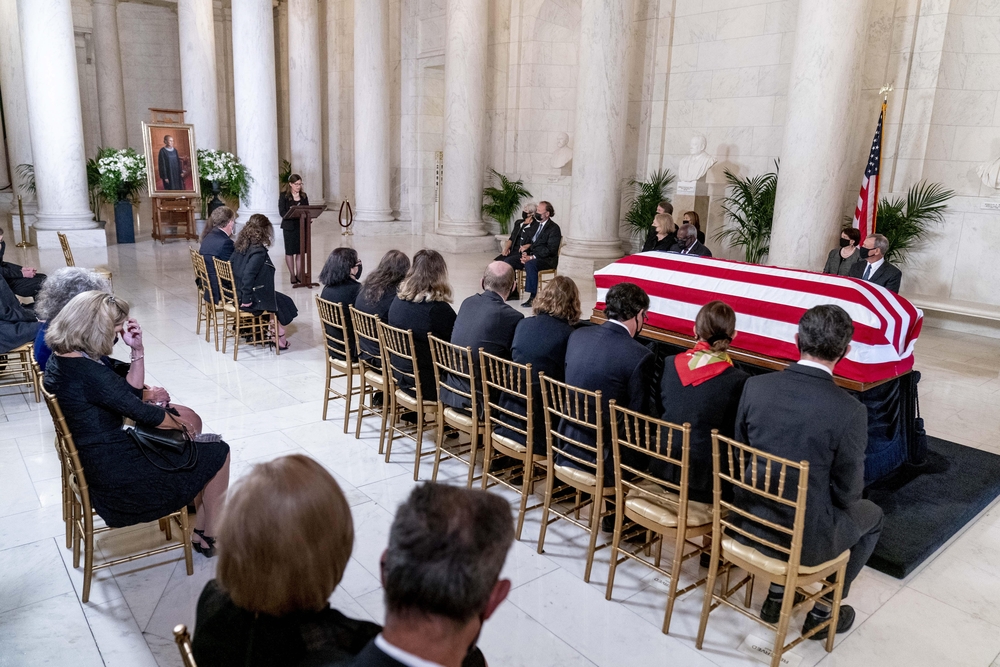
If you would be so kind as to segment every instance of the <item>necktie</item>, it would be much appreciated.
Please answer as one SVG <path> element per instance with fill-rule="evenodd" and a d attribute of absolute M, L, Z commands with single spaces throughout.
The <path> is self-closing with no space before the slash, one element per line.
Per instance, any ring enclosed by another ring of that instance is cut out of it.
<path fill-rule="evenodd" d="M 540 223 L 537 229 L 535 234 L 532 239 L 532 243 L 534 243 L 541 231 L 544 225 L 544 223 Z"/>
<path fill-rule="evenodd" d="M 863 280 L 868 281 L 870 277 L 871 273 L 871 264 L 868 264 L 864 272 L 863 276 Z"/>

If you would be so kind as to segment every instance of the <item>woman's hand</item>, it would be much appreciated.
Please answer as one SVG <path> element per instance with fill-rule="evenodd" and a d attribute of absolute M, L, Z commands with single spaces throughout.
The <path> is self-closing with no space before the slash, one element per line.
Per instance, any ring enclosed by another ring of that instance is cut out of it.
<path fill-rule="evenodd" d="M 252 305 L 252 303 L 241 303 L 240 306 L 242 308 L 250 308 Z"/>
<path fill-rule="evenodd" d="M 144 388 L 143 401 L 154 403 L 162 406 L 168 404 L 171 400 L 167 391 L 161 387 L 150 387 L 148 386 Z"/>
<path fill-rule="evenodd" d="M 142 330 L 140 326 L 134 318 L 129 318 L 124 324 L 122 330 L 122 339 L 129 348 L 136 352 L 142 352 L 143 346 Z"/>

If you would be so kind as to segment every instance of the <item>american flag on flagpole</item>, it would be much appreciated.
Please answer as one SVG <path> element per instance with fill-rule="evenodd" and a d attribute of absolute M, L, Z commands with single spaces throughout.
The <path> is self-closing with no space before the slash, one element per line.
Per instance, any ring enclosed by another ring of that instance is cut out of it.
<path fill-rule="evenodd" d="M 862 243 L 869 234 L 874 232 L 879 186 L 883 124 L 885 113 L 885 104 L 883 104 L 865 172 L 853 221 L 853 227 L 859 229 Z"/>

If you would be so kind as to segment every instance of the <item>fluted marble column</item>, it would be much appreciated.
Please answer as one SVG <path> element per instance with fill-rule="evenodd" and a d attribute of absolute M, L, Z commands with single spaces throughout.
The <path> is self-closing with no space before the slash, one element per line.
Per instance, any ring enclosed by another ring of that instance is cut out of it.
<path fill-rule="evenodd" d="M 186 122 L 194 125 L 197 148 L 216 150 L 220 149 L 220 138 L 216 39 L 213 0 L 178 0 L 177 10 L 178 14 L 179 46 L 182 97 Z"/>
<path fill-rule="evenodd" d="M 322 137 L 322 92 L 320 71 L 319 16 L 317 0 L 288 0 L 288 41 L 289 111 L 291 154 L 291 163 L 294 170 L 302 176 L 312 205 L 321 205 L 325 203 L 324 195 Z"/>
<path fill-rule="evenodd" d="M 487 237 L 482 218 L 484 160 L 489 3 L 448 0 L 446 13 L 444 143 L 444 169 L 441 197 L 442 213 L 438 233 L 444 236 L 465 237 L 480 237 L 489 247 L 496 243 Z"/>
<path fill-rule="evenodd" d="M 860 183 L 860 175 L 848 168 L 853 111 L 858 97 L 861 61 L 867 26 L 868 0 L 800 0 L 788 95 L 788 102 L 768 263 L 774 265 L 819 270 L 842 224 L 844 194 L 852 177 Z"/>
<path fill-rule="evenodd" d="M 128 146 L 125 100 L 117 12 L 117 0 L 93 0 L 92 5 L 93 27 L 93 38 L 96 61 L 96 72 L 102 146 L 112 148 L 124 148 Z"/>
<path fill-rule="evenodd" d="M 238 154 L 253 178 L 248 197 L 240 203 L 239 220 L 245 223 L 253 213 L 265 214 L 275 225 L 280 223 L 278 208 L 278 165 L 276 87 L 272 0 L 241 0 L 232 4 L 234 87 L 237 145 Z"/>
<path fill-rule="evenodd" d="M 386 223 L 393 220 L 391 203 L 390 124 L 389 0 L 354 0 L 354 122 L 355 216 L 359 234 L 372 233 L 381 226 L 364 223 Z"/>
<path fill-rule="evenodd" d="M 23 180 L 17 173 L 17 166 L 23 164 L 32 164 L 32 158 L 23 65 L 17 15 L 17 0 L 0 0 L 0 88 L 7 134 L 7 145 L 14 196 L 11 211 L 17 213 L 17 195 L 22 195 L 26 213 L 26 224 L 33 224 L 36 208 L 33 195 L 28 191 Z M 13 226 L 19 226 L 16 218 Z"/>
<path fill-rule="evenodd" d="M 72 12 L 68 0 L 18 0 L 17 5 L 29 125 L 38 203 L 36 230 L 84 230 L 98 228 L 89 209 L 85 161 L 85 150 Z M 40 237 L 39 245 L 44 247 Z"/>
<path fill-rule="evenodd" d="M 568 229 L 563 228 L 567 241 L 560 258 L 560 273 L 591 279 L 594 269 L 622 256 L 619 228 L 621 196 L 621 176 L 626 124 L 628 73 L 627 61 L 628 43 L 631 37 L 632 0 L 583 0 L 582 7 L 575 132 L 574 164 Z"/>

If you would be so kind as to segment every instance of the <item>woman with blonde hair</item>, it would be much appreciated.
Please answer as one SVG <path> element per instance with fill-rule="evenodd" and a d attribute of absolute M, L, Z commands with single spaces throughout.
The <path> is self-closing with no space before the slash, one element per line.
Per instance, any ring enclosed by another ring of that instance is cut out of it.
<path fill-rule="evenodd" d="M 86 472 L 92 506 L 109 527 L 121 527 L 156 520 L 193 502 L 197 508 L 193 541 L 196 551 L 210 557 L 214 554 L 216 520 L 229 483 L 229 446 L 223 442 L 193 442 L 198 456 L 192 464 L 187 451 L 180 461 L 157 461 L 135 443 L 122 426 L 124 418 L 132 419 L 138 426 L 183 430 L 194 436 L 201 428 L 174 407 L 143 403 L 144 363 L 143 331 L 135 319 L 129 318 L 129 304 L 103 291 L 88 291 L 74 297 L 49 324 L 44 341 L 53 352 L 45 370 L 44 387 L 58 399 Z M 123 379 L 100 360 L 111 355 L 118 333 L 132 352 L 129 374 Z"/>
<path fill-rule="evenodd" d="M 285 337 L 285 327 L 292 322 L 298 313 L 294 301 L 286 295 L 275 290 L 275 268 L 268 254 L 268 248 L 273 244 L 273 231 L 271 223 L 266 216 L 254 213 L 240 232 L 235 243 L 235 251 L 231 260 L 240 308 L 258 315 L 264 312 L 276 313 L 277 321 L 278 344 L 281 350 L 288 349 L 289 345 Z"/>
<path fill-rule="evenodd" d="M 667 213 L 663 213 L 655 215 L 652 227 L 649 231 L 642 248 L 642 252 L 655 251 L 667 252 L 676 242 L 676 238 L 677 226 L 674 222 L 673 217 Z"/>
<path fill-rule="evenodd" d="M 442 256 L 435 250 L 423 249 L 415 254 L 410 268 L 399 287 L 397 295 L 390 308 L 388 325 L 413 331 L 422 395 L 422 400 L 436 400 L 437 394 L 427 334 L 450 342 L 457 314 L 450 304 L 452 297 L 452 290 L 448 280 L 447 266 Z M 402 390 L 412 389 L 410 379 L 402 376 L 400 383 Z"/>

